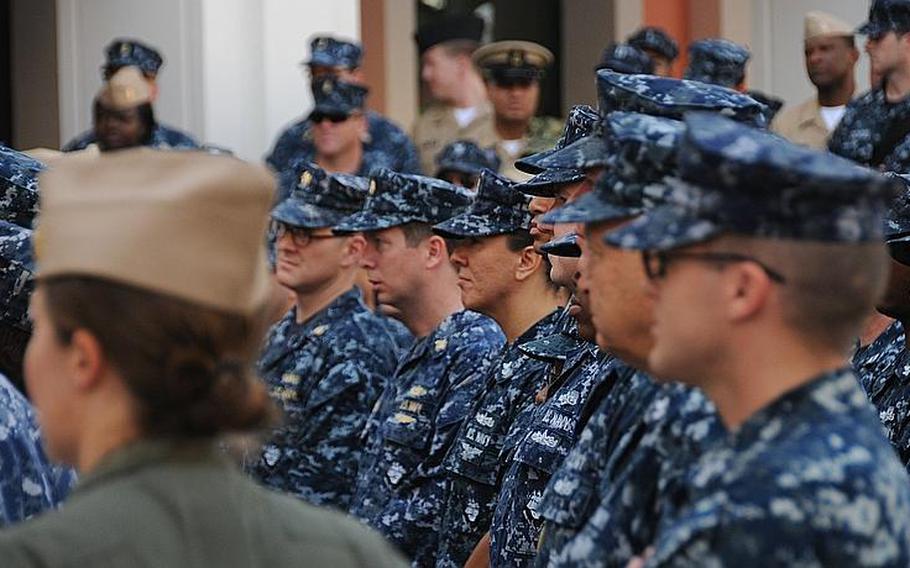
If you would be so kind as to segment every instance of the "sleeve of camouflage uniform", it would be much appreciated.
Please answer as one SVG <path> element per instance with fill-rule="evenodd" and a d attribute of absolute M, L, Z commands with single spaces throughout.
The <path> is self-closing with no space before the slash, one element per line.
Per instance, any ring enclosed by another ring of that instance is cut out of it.
<path fill-rule="evenodd" d="M 81 133 L 66 143 L 61 149 L 64 152 L 69 152 L 82 150 L 95 141 L 94 131 L 90 129 Z"/>

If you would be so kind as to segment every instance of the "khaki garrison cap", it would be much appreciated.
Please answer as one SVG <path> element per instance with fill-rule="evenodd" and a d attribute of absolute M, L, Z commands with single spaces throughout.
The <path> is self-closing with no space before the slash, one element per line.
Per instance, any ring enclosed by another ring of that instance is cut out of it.
<path fill-rule="evenodd" d="M 805 27 L 804 36 L 804 40 L 814 39 L 820 37 L 829 37 L 850 36 L 854 36 L 854 27 L 840 19 L 830 14 L 819 11 L 811 11 L 806 14 L 804 23 Z"/>
<path fill-rule="evenodd" d="M 244 316 L 252 316 L 265 302 L 269 287 L 265 243 L 268 213 L 273 191 L 273 179 L 263 167 L 251 165 L 234 158 L 197 152 L 170 152 L 143 148 L 106 153 L 91 159 L 79 157 L 61 159 L 39 177 L 41 213 L 34 243 L 38 279 L 67 275 L 96 276 Z"/>
<path fill-rule="evenodd" d="M 532 79 L 541 77 L 544 70 L 554 62 L 554 54 L 542 45 L 527 41 L 509 40 L 491 43 L 478 48 L 472 56 L 474 63 L 483 70 L 486 75 L 496 80 L 507 79 Z"/>
<path fill-rule="evenodd" d="M 98 97 L 104 106 L 116 110 L 125 110 L 137 107 L 151 101 L 152 97 L 151 89 L 141 70 L 135 66 L 128 66 L 120 69 L 109 78 L 100 91 Z"/>

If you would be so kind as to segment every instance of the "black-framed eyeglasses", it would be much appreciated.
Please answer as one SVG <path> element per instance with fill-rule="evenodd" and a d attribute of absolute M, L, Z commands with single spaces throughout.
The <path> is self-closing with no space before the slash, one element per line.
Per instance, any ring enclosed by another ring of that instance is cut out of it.
<path fill-rule="evenodd" d="M 716 252 L 712 251 L 698 252 L 674 251 L 662 251 L 644 250 L 642 256 L 645 272 L 649 279 L 665 278 L 669 264 L 677 260 L 683 260 L 687 259 L 704 262 L 723 264 L 743 262 L 750 262 L 759 266 L 768 276 L 771 280 L 783 285 L 787 281 L 783 275 L 752 256 L 730 252 Z"/>
<path fill-rule="evenodd" d="M 321 113 L 315 112 L 310 115 L 310 119 L 312 123 L 317 124 L 327 120 L 334 124 L 338 124 L 347 121 L 353 114 L 335 113 Z"/>
<path fill-rule="evenodd" d="M 279 221 L 272 220 L 270 230 L 276 242 L 282 239 L 286 234 L 291 236 L 293 243 L 298 247 L 306 247 L 312 240 L 336 238 L 339 235 L 331 234 L 315 234 L 309 229 L 295 226 Z"/>

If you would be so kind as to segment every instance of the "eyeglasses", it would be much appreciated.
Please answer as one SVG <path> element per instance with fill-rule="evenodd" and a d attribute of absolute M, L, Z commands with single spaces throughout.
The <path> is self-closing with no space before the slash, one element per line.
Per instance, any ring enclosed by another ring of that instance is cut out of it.
<path fill-rule="evenodd" d="M 647 250 L 642 252 L 642 256 L 645 272 L 649 279 L 656 279 L 665 277 L 670 263 L 674 261 L 686 259 L 705 262 L 723 264 L 745 262 L 750 262 L 759 266 L 768 276 L 772 280 L 783 285 L 786 281 L 784 276 L 755 258 L 747 255 L 729 252 L 695 252 L 673 251 L 657 251 Z"/>
<path fill-rule="evenodd" d="M 325 113 L 312 113 L 310 117 L 311 123 L 318 124 L 327 120 L 334 124 L 338 124 L 346 121 L 353 115 L 347 114 Z"/>
<path fill-rule="evenodd" d="M 297 247 L 306 247 L 312 240 L 336 238 L 336 234 L 315 234 L 309 229 L 294 226 L 278 221 L 271 221 L 270 231 L 276 242 L 281 240 L 286 234 L 290 235 L 293 242 Z"/>

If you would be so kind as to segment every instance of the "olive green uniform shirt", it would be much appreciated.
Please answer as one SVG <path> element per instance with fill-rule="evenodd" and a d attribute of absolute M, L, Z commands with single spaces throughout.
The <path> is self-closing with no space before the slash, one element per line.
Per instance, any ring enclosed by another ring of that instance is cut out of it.
<path fill-rule="evenodd" d="M 6 568 L 33 567 L 203 567 L 274 568 L 296 566 L 331 567 L 395 567 L 407 565 L 385 542 L 355 521 L 332 512 L 315 508 L 259 487 L 240 472 L 210 444 L 176 444 L 164 442 L 140 442 L 110 454 L 94 471 L 84 477 L 61 509 L 0 532 L 0 565 Z"/>

